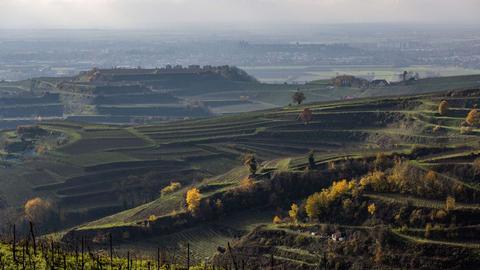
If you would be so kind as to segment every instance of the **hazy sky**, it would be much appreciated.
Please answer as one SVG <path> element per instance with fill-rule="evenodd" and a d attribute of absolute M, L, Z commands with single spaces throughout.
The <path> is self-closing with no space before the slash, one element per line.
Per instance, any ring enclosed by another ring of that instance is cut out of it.
<path fill-rule="evenodd" d="M 0 0 L 0 28 L 158 28 L 167 27 L 175 23 L 183 23 L 254 24 L 301 23 L 410 22 L 440 23 L 480 24 L 480 0 Z"/>

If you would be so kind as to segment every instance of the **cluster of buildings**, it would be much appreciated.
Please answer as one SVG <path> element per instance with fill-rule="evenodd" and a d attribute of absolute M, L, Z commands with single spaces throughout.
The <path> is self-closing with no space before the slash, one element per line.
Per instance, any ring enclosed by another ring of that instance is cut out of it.
<path fill-rule="evenodd" d="M 390 84 L 391 83 L 386 80 L 382 79 L 378 79 L 370 81 L 366 79 L 357 77 L 350 75 L 339 75 L 332 79 L 332 85 L 336 87 L 354 87 L 363 88 L 378 87 L 382 87 L 390 85 Z"/>

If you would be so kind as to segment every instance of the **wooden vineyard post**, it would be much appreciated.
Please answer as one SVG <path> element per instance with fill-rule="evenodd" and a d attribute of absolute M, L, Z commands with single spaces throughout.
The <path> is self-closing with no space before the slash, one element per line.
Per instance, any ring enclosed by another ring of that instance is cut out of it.
<path fill-rule="evenodd" d="M 326 252 L 324 252 L 324 270 L 327 270 L 327 263 Z"/>
<path fill-rule="evenodd" d="M 84 270 L 85 264 L 84 257 L 85 241 L 84 237 L 82 235 L 81 242 L 81 270 Z"/>
<path fill-rule="evenodd" d="M 75 270 L 78 270 L 78 240 L 76 237 L 74 241 L 75 249 Z"/>
<path fill-rule="evenodd" d="M 30 228 L 30 233 L 32 238 L 33 244 L 33 249 L 35 257 L 37 255 L 36 240 L 35 236 L 33 223 L 30 220 L 29 224 Z"/>
<path fill-rule="evenodd" d="M 228 251 L 231 257 L 234 269 L 237 270 L 238 270 L 238 267 L 236 261 L 232 252 L 231 247 L 229 242 L 227 242 Z"/>
<path fill-rule="evenodd" d="M 161 248 L 157 247 L 157 270 L 160 270 L 160 260 L 161 262 L 160 257 L 160 249 Z"/>
<path fill-rule="evenodd" d="M 270 262 L 270 269 L 274 269 L 274 258 L 273 253 L 271 253 Z"/>
<path fill-rule="evenodd" d="M 130 253 L 131 252 L 127 251 L 127 270 L 130 270 Z"/>
<path fill-rule="evenodd" d="M 187 243 L 187 269 L 190 269 L 190 245 L 191 244 Z"/>
<path fill-rule="evenodd" d="M 16 251 L 16 226 L 14 223 L 13 228 L 13 234 L 12 251 L 13 259 L 15 263 L 16 264 L 17 264 Z"/>
<path fill-rule="evenodd" d="M 110 269 L 113 270 L 113 244 L 112 235 L 110 232 L 109 236 L 109 240 L 110 256 Z"/>

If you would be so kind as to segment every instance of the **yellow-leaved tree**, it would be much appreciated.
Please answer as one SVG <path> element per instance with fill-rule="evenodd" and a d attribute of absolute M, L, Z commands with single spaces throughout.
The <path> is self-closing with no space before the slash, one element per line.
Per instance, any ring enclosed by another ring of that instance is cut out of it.
<path fill-rule="evenodd" d="M 245 192 L 250 192 L 254 190 L 255 183 L 254 183 L 252 178 L 248 176 L 246 177 L 240 181 L 240 189 Z"/>
<path fill-rule="evenodd" d="M 475 108 L 471 110 L 470 111 L 467 115 L 465 122 L 466 120 L 466 124 L 467 123 L 472 126 L 476 126 L 478 125 L 480 121 L 480 117 L 476 108 Z"/>
<path fill-rule="evenodd" d="M 374 203 L 373 203 L 369 205 L 368 208 L 368 212 L 372 215 L 374 215 L 376 211 L 376 207 Z"/>
<path fill-rule="evenodd" d="M 182 187 L 181 183 L 172 181 L 168 186 L 164 187 L 161 191 L 161 195 L 164 196 L 168 194 L 170 194 L 178 190 Z"/>
<path fill-rule="evenodd" d="M 282 219 L 278 216 L 275 216 L 273 220 L 274 225 L 275 224 L 279 224 L 282 223 Z"/>
<path fill-rule="evenodd" d="M 331 203 L 349 191 L 356 186 L 354 182 L 349 182 L 345 179 L 333 183 L 332 186 L 319 192 L 313 194 L 308 197 L 305 206 L 305 210 L 307 214 L 310 219 L 318 219 L 324 213 L 328 211 Z"/>
<path fill-rule="evenodd" d="M 456 206 L 456 203 L 455 198 L 454 198 L 451 196 L 447 196 L 446 201 L 446 207 L 445 207 L 447 211 L 454 210 Z"/>
<path fill-rule="evenodd" d="M 289 213 L 289 216 L 294 223 L 297 223 L 298 219 L 298 211 L 299 209 L 297 204 L 293 203 L 292 202 L 291 208 L 288 213 Z"/>
<path fill-rule="evenodd" d="M 448 114 L 449 106 L 448 102 L 446 100 L 442 100 L 439 105 L 438 108 L 438 113 L 441 115 L 446 115 Z"/>
<path fill-rule="evenodd" d="M 187 191 L 186 198 L 187 207 L 188 211 L 194 215 L 198 214 L 198 213 L 200 206 L 201 196 L 200 191 L 196 188 L 192 188 Z"/>

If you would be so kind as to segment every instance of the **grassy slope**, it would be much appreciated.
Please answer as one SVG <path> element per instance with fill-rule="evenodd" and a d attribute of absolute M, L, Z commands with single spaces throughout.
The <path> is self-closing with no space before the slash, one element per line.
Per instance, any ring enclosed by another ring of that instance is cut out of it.
<path fill-rule="evenodd" d="M 14 191 L 15 186 L 25 186 L 23 195 L 32 196 L 39 193 L 29 190 L 27 186 L 44 187 L 53 198 L 64 199 L 60 194 L 64 194 L 66 189 L 74 195 L 82 194 L 87 186 L 71 183 L 71 176 L 98 175 L 95 179 L 105 182 L 107 188 L 128 175 L 123 173 L 113 179 L 104 179 L 100 174 L 131 166 L 136 169 L 143 166 L 163 171 L 168 178 L 161 180 L 164 186 L 172 179 L 182 179 L 181 170 L 190 169 L 205 172 L 208 177 L 201 184 L 221 186 L 225 189 L 233 188 L 248 174 L 243 167 L 236 168 L 240 163 L 237 158 L 246 151 L 253 151 L 265 161 L 264 170 L 276 169 L 281 170 L 296 169 L 306 163 L 305 153 L 311 148 L 316 148 L 319 162 L 342 158 L 347 155 L 356 156 L 373 154 L 379 151 L 402 151 L 418 143 L 432 146 L 453 145 L 458 147 L 465 146 L 465 153 L 471 152 L 477 141 L 476 135 L 460 135 L 455 121 L 444 121 L 444 117 L 439 117 L 434 114 L 439 97 L 430 94 L 414 97 L 388 98 L 367 98 L 354 100 L 326 102 L 207 119 L 189 120 L 152 126 L 129 128 L 59 122 L 47 122 L 43 126 L 48 129 L 65 132 L 71 139 L 69 143 L 31 161 L 32 167 L 21 173 L 13 172 L 11 176 L 20 177 L 17 183 L 6 186 L 6 190 Z M 114 215 L 86 224 L 84 228 L 105 227 L 131 225 L 144 220 L 151 214 L 158 216 L 170 214 L 173 210 L 180 211 L 185 189 L 178 192 Z M 64 205 L 72 211 L 120 203 L 115 197 L 108 202 L 80 201 Z M 314 111 L 314 119 L 308 126 L 297 120 L 298 113 L 307 106 Z M 168 174 L 168 169 L 146 164 L 152 160 L 174 162 L 178 165 L 176 173 Z M 431 129 L 440 119 L 445 132 L 432 135 Z M 406 119 L 413 119 L 417 126 L 399 126 Z M 391 142 L 381 147 L 377 142 L 379 138 L 387 138 Z M 58 164 L 63 164 L 66 170 L 58 170 Z M 454 106 L 454 110 L 462 110 L 462 106 Z M 227 174 L 214 176 L 229 169 Z M 54 183 L 51 187 L 44 183 Z"/>
<path fill-rule="evenodd" d="M 149 127 L 141 128 L 141 132 L 152 134 L 159 132 L 166 134 L 173 132 L 179 135 L 174 138 L 158 137 L 154 140 L 160 145 L 177 144 L 183 142 L 194 142 L 198 140 L 206 140 L 200 135 L 207 130 L 224 127 L 222 123 L 227 122 L 233 125 L 241 119 L 252 125 L 251 119 L 255 117 L 259 121 L 270 119 L 281 123 L 280 127 L 276 125 L 266 128 L 265 132 L 273 128 L 279 135 L 286 130 L 284 124 L 289 122 L 302 108 L 294 107 L 274 110 L 267 112 L 245 114 L 241 116 L 223 117 L 212 119 L 185 121 L 183 126 L 169 125 L 161 127 Z M 413 108 L 399 108 L 397 104 L 403 104 L 405 99 L 387 99 L 383 98 L 358 100 L 304 105 L 315 111 L 316 119 L 311 125 L 319 122 L 328 121 L 330 117 L 343 114 L 347 111 L 354 112 L 356 116 L 361 118 L 363 114 L 374 111 L 380 114 L 393 112 L 408 115 L 418 116 L 429 115 L 431 122 L 435 122 L 434 118 L 441 118 L 431 113 L 435 108 L 435 96 L 426 95 L 410 99 L 421 102 Z M 438 137 L 444 137 L 453 148 L 430 158 L 429 161 L 439 159 L 443 156 L 450 157 L 473 152 L 477 137 L 469 135 L 460 135 L 456 129 L 446 129 L 446 133 L 440 135 L 431 133 L 431 125 L 417 117 L 415 121 L 419 124 L 415 129 L 395 128 L 391 125 L 368 128 L 370 132 L 387 134 L 405 145 L 414 145 L 417 139 L 431 146 L 443 146 L 444 142 L 437 142 Z M 181 205 L 185 188 L 174 194 L 157 200 L 145 205 L 87 224 L 80 229 L 104 228 L 112 226 L 133 225 L 138 221 L 145 220 L 151 213 L 159 216 L 167 214 L 173 210 L 183 211 L 177 206 Z M 399 194 L 366 194 L 371 200 L 392 201 L 404 204 L 411 203 L 420 207 L 437 209 L 444 207 L 444 202 L 406 196 Z M 359 149 L 343 147 L 328 151 L 320 149 L 316 156 L 317 162 L 325 162 L 343 157 L 347 154 L 361 156 L 375 153 L 378 149 L 362 148 L 366 146 L 362 143 L 353 144 Z M 225 174 L 204 180 L 201 184 L 214 186 L 223 185 L 225 189 L 234 188 L 248 174 L 245 168 L 239 167 Z M 290 170 L 303 166 L 307 162 L 304 155 L 294 155 L 284 158 L 267 160 L 259 170 Z M 478 209 L 480 205 L 474 204 L 457 204 L 458 209 Z M 348 128 L 349 132 L 368 130 L 363 126 L 359 128 Z M 374 108 L 384 103 L 390 103 L 389 107 L 379 110 Z M 319 128 L 324 131 L 333 130 L 333 126 L 326 125 Z M 308 125 L 294 125 L 298 129 L 309 129 Z M 199 240 L 192 243 L 202 246 L 205 240 Z M 402 151 L 401 147 L 391 146 L 391 150 Z M 181 132 L 191 132 L 190 135 L 183 137 Z M 284 142 L 285 144 L 292 143 L 292 140 L 287 138 Z M 202 231 L 201 227 L 195 227 L 191 230 L 198 230 Z M 336 137 L 335 141 L 342 141 L 341 137 Z M 208 124 L 211 128 L 205 128 Z M 203 194 L 208 197 L 211 194 Z M 388 148 L 383 150 L 388 152 Z"/>

